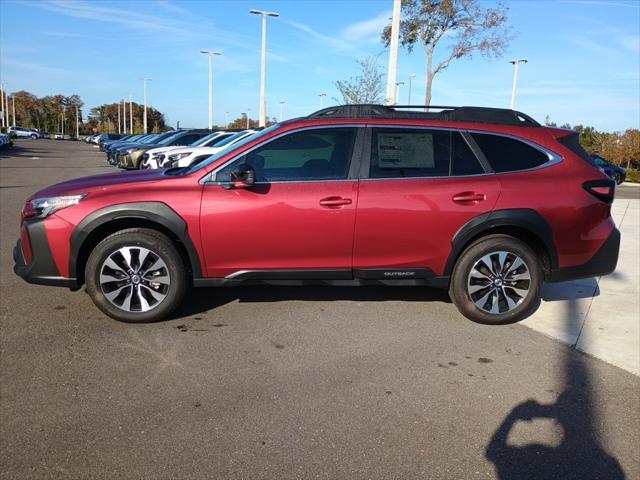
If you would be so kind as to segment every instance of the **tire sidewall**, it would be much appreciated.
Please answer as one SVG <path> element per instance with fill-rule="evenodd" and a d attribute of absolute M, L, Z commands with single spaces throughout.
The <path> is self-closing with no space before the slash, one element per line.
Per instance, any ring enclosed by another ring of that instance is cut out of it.
<path fill-rule="evenodd" d="M 132 323 L 144 323 L 157 321 L 166 318 L 180 303 L 186 290 L 187 283 L 185 266 L 179 253 L 168 238 L 159 232 L 143 229 L 133 229 L 129 231 L 122 231 L 108 237 L 97 245 L 89 257 L 86 268 L 86 280 L 87 292 L 96 306 L 104 313 L 110 317 L 123 322 Z M 171 280 L 167 295 L 158 306 L 146 312 L 127 312 L 113 305 L 105 296 L 102 291 L 99 279 L 102 264 L 114 251 L 126 246 L 138 246 L 146 248 L 159 255 L 167 266 Z"/>
<path fill-rule="evenodd" d="M 490 325 L 500 325 L 518 322 L 532 314 L 539 306 L 543 278 L 543 274 L 538 257 L 528 245 L 518 239 L 504 235 L 496 235 L 479 240 L 466 249 L 457 262 L 453 272 L 450 289 L 450 296 L 461 313 L 470 320 L 478 323 Z M 490 314 L 479 309 L 472 300 L 468 292 L 467 283 L 470 270 L 479 259 L 492 251 L 507 251 L 512 252 L 521 257 L 527 265 L 531 278 L 529 293 L 523 302 L 511 311 L 500 314 Z"/>

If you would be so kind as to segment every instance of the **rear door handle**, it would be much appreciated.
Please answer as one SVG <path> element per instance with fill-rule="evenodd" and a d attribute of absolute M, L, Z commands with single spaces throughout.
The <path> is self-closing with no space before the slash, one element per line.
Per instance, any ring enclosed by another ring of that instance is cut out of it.
<path fill-rule="evenodd" d="M 454 202 L 462 204 L 474 204 L 480 201 L 486 200 L 486 195 L 484 194 L 468 191 L 464 192 L 461 192 L 453 196 L 452 199 Z"/>
<path fill-rule="evenodd" d="M 324 198 L 319 201 L 320 205 L 330 208 L 337 208 L 342 206 L 351 204 L 352 200 L 348 198 L 345 198 L 337 196 L 328 197 Z"/>

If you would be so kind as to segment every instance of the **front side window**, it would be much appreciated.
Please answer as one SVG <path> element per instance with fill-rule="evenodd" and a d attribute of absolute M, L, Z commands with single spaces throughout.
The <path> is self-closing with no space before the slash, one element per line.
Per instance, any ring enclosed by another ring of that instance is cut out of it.
<path fill-rule="evenodd" d="M 276 139 L 252 151 L 216 173 L 216 182 L 228 182 L 231 178 L 231 172 L 235 166 L 244 163 L 250 165 L 256 172 L 257 182 L 294 181 L 332 180 L 347 179 L 356 131 L 356 128 L 327 128 L 325 129 L 311 129 L 299 132 L 295 132 Z"/>
<path fill-rule="evenodd" d="M 549 157 L 544 153 L 529 145 L 517 139 L 488 134 L 483 134 L 473 133 L 472 136 L 486 157 L 493 170 L 497 173 L 524 170 L 540 166 L 549 161 Z"/>
<path fill-rule="evenodd" d="M 370 170 L 370 178 L 434 177 L 449 176 L 451 150 L 451 133 L 446 131 L 404 128 L 373 128 L 372 133 L 372 146 Z"/>

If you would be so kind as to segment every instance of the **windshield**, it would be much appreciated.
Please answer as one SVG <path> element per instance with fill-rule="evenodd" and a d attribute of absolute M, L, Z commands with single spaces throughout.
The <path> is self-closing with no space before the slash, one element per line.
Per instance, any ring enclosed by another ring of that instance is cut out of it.
<path fill-rule="evenodd" d="M 191 144 L 191 146 L 199 146 L 205 143 L 209 140 L 216 137 L 217 136 L 221 135 L 222 132 L 214 132 L 212 133 L 207 135 L 198 140 Z"/>
<path fill-rule="evenodd" d="M 216 147 L 222 147 L 228 145 L 237 139 L 247 134 L 247 132 L 246 131 L 242 131 L 228 137 L 222 141 L 215 144 Z"/>
<path fill-rule="evenodd" d="M 156 142 L 157 144 L 162 145 L 167 145 L 178 138 L 179 138 L 185 133 L 183 132 L 174 132 L 174 133 L 168 136 L 169 137 L 165 137 L 160 141 Z"/>
<path fill-rule="evenodd" d="M 233 150 L 241 148 L 248 143 L 269 134 L 280 127 L 280 124 L 276 124 L 263 130 L 247 136 L 233 145 Z M 229 150 L 224 149 L 212 155 L 206 160 L 201 163 L 190 166 L 183 172 L 186 174 L 193 172 L 213 163 L 221 157 L 229 153 Z M 247 132 L 239 132 L 239 133 L 228 138 L 218 146 L 228 143 L 226 142 Z"/>

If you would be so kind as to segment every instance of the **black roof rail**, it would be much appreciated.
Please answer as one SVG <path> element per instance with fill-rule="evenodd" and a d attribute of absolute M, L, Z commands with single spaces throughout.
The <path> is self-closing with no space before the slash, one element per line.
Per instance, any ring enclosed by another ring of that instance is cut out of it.
<path fill-rule="evenodd" d="M 521 126 L 530 126 L 537 127 L 542 126 L 531 117 L 521 112 L 508 109 L 468 106 L 441 106 L 431 105 L 427 108 L 423 105 L 397 105 L 389 106 L 374 104 L 350 104 L 324 108 L 305 117 L 309 119 L 318 118 L 392 118 L 424 119 L 446 121 L 453 121 Z"/>

